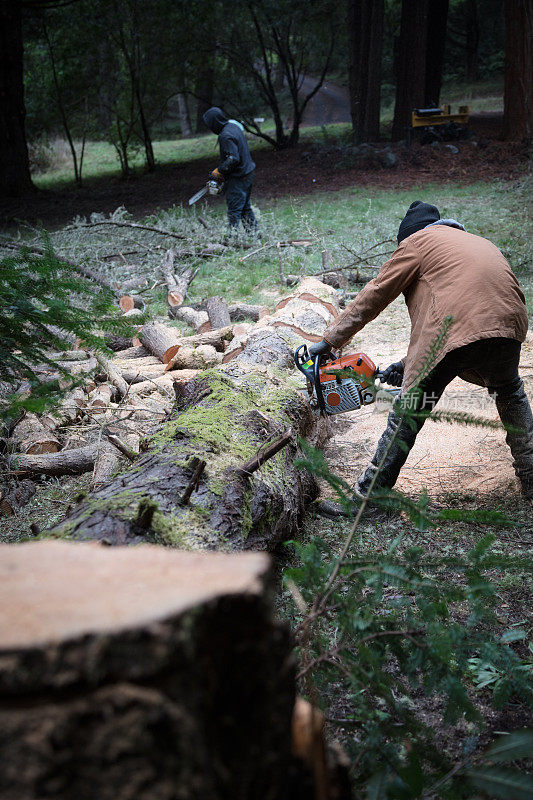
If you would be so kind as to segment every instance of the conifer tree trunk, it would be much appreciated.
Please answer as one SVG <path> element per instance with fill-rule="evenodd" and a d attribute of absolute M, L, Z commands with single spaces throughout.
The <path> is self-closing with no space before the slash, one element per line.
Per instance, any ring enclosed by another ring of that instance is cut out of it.
<path fill-rule="evenodd" d="M 21 9 L 20 0 L 3 0 L 0 4 L 0 193 L 7 197 L 22 196 L 34 189 L 31 179 L 25 129 L 25 114 L 23 76 L 23 51 Z"/>
<path fill-rule="evenodd" d="M 384 9 L 384 0 L 348 0 L 347 16 L 348 28 L 349 54 L 350 104 L 354 136 L 357 141 L 375 140 L 379 138 L 381 66 L 383 35 Z"/>
<path fill-rule="evenodd" d="M 506 32 L 505 65 L 504 122 L 504 137 L 508 140 L 516 140 L 531 141 L 533 125 L 533 0 L 505 0 L 505 22 Z"/>
<path fill-rule="evenodd" d="M 203 114 L 213 105 L 214 87 L 214 67 L 209 57 L 199 70 L 197 82 L 196 93 L 198 100 L 196 118 L 196 132 L 205 133 L 207 128 L 203 122 Z"/>
<path fill-rule="evenodd" d="M 433 0 L 429 5 L 428 14 L 427 42 L 426 51 L 426 68 L 424 105 L 439 104 L 445 49 L 447 20 L 449 5 L 449 0 Z"/>
<path fill-rule="evenodd" d="M 477 0 L 467 0 L 466 9 L 466 63 L 465 76 L 467 81 L 476 81 L 478 77 L 478 53 L 480 33 L 479 30 L 479 22 Z"/>
<path fill-rule="evenodd" d="M 187 96 L 183 93 L 178 93 L 177 97 L 181 134 L 182 137 L 188 137 L 192 135 Z"/>
<path fill-rule="evenodd" d="M 392 136 L 393 140 L 399 140 L 406 137 L 412 109 L 423 106 L 425 97 L 427 25 L 429 0 L 402 0 L 402 9 L 400 37 L 396 67 L 396 94 Z"/>

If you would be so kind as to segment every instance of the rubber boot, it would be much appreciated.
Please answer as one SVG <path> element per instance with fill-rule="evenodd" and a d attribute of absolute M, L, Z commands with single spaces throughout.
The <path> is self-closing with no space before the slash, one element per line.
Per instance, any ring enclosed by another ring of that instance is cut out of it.
<path fill-rule="evenodd" d="M 516 474 L 521 483 L 523 493 L 529 500 L 533 500 L 533 414 L 521 379 L 517 378 L 510 385 L 496 388 L 496 405 L 501 420 L 504 425 L 519 429 L 519 432 L 507 431 L 506 440 L 514 459 L 513 465 Z"/>

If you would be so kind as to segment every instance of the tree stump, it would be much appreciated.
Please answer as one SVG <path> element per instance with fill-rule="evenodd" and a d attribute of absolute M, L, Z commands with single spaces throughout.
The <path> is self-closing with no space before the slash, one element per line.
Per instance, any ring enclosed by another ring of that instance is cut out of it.
<path fill-rule="evenodd" d="M 95 800 L 220 800 L 227 798 L 290 800 L 287 775 L 291 766 L 291 717 L 295 691 L 287 628 L 274 621 L 269 594 L 269 560 L 262 554 L 181 553 L 154 547 L 112 548 L 48 541 L 0 547 L 0 748 L 3 758 L 0 782 L 1 800 Z"/>

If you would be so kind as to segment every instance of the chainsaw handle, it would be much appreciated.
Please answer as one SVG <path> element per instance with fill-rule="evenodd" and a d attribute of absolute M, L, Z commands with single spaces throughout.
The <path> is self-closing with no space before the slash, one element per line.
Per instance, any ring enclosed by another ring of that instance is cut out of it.
<path fill-rule="evenodd" d="M 294 361 L 297 368 L 305 376 L 307 381 L 311 382 L 311 378 L 308 372 L 304 369 L 303 365 L 312 360 L 313 364 L 312 382 L 314 386 L 318 404 L 321 414 L 325 414 L 326 408 L 320 381 L 319 369 L 322 361 L 328 361 L 328 354 L 319 354 L 310 359 L 308 349 L 305 343 L 298 347 L 294 354 Z"/>
<path fill-rule="evenodd" d="M 323 357 L 322 354 L 319 354 L 314 357 L 313 371 L 314 369 L 314 378 L 315 390 L 318 404 L 321 415 L 325 415 L 326 410 L 324 398 L 321 385 L 319 371 L 321 358 Z"/>

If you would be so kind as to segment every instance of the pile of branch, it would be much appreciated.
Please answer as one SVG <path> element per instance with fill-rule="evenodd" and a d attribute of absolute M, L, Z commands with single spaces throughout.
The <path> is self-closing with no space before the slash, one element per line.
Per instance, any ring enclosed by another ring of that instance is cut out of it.
<path fill-rule="evenodd" d="M 188 289 L 197 271 L 176 263 L 179 256 L 173 249 L 167 251 L 160 270 L 167 291 L 168 316 L 187 320 L 197 333 L 186 336 L 170 323 L 157 320 L 141 325 L 134 340 L 125 342 L 111 355 L 74 349 L 60 362 L 64 370 L 76 376 L 81 386 L 52 414 L 21 420 L 8 441 L 8 467 L 12 478 L 27 480 L 38 475 L 77 474 L 93 470 L 90 510 L 82 503 L 55 532 L 79 539 L 98 538 L 112 544 L 141 541 L 153 541 L 197 547 L 220 547 L 221 541 L 230 547 L 273 547 L 280 539 L 294 534 L 304 509 L 316 490 L 314 479 L 294 467 L 298 435 L 320 438 L 324 434 L 296 386 L 292 352 L 303 340 L 316 342 L 339 311 L 337 291 L 312 277 L 305 279 L 273 309 L 243 304 L 228 305 L 223 297 L 211 297 L 199 307 L 184 306 Z M 131 284 L 133 306 L 127 313 L 139 313 L 136 299 L 144 288 Z M 46 365 L 40 367 L 43 379 L 65 378 Z M 135 460 L 135 469 L 113 477 Z M 124 307 L 124 295 L 115 287 L 114 291 Z"/>
<path fill-rule="evenodd" d="M 180 386 L 195 377 L 201 370 L 221 364 L 225 349 L 234 337 L 231 325 L 199 335 L 184 336 L 175 328 L 156 321 L 143 325 L 138 334 L 142 344 L 117 351 L 110 357 L 101 353 L 77 349 L 47 355 L 81 385 L 66 394 L 55 409 L 40 416 L 28 413 L 10 428 L 4 447 L 9 452 L 8 463 L 11 477 L 21 479 L 21 490 L 12 481 L 0 497 L 0 513 L 13 516 L 35 490 L 29 478 L 41 475 L 74 475 L 93 470 L 92 487 L 100 486 L 117 471 L 125 458 L 131 460 L 138 455 L 141 437 L 156 424 L 160 424 L 169 414 Z M 57 380 L 64 386 L 70 383 L 65 374 L 43 363 L 34 368 L 42 381 Z"/>

